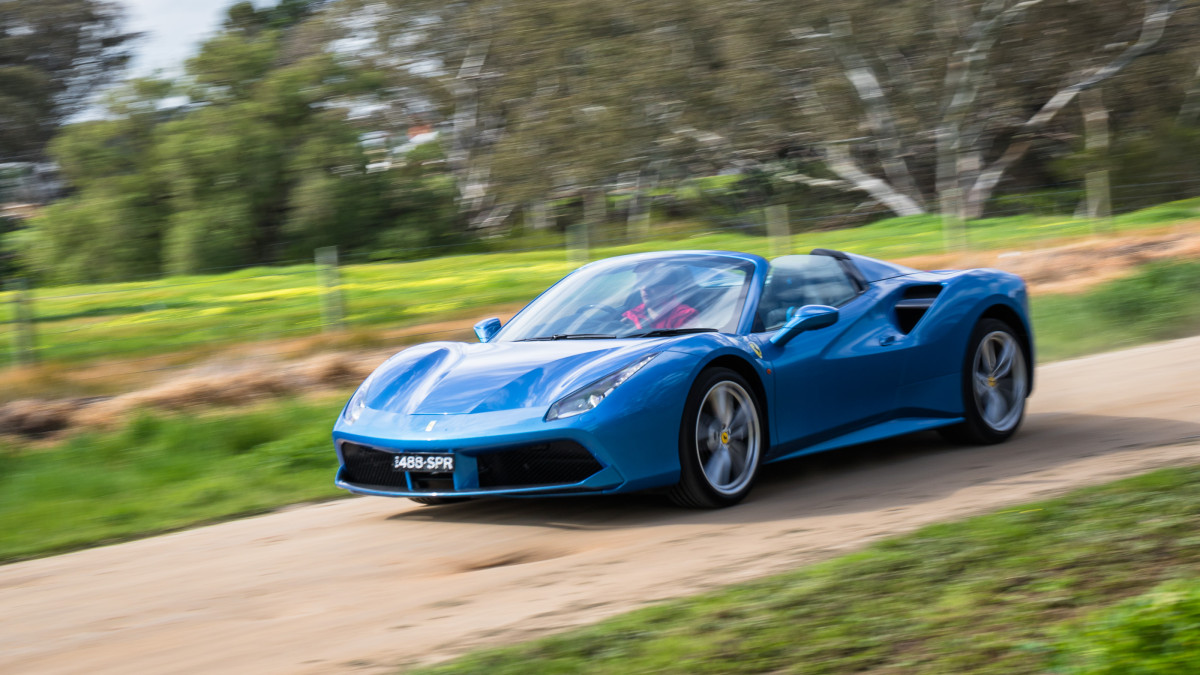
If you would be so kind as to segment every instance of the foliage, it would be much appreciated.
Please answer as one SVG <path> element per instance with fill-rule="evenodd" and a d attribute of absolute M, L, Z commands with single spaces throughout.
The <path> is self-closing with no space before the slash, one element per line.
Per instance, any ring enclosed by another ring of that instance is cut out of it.
<path fill-rule="evenodd" d="M 1040 356 L 1047 358 L 1064 358 L 1102 349 L 1186 336 L 1200 331 L 1200 261 L 1175 261 L 1148 264 L 1129 277 L 1111 282 L 1082 296 L 1058 296 L 1034 297 L 1030 303 Z"/>
<path fill-rule="evenodd" d="M 38 0 L 34 2 L 0 2 L 0 162 L 42 160 L 45 146 L 60 124 L 89 105 L 91 95 L 119 75 L 129 56 L 129 40 L 135 36 L 121 31 L 122 10 L 118 3 L 101 0 Z"/>
<path fill-rule="evenodd" d="M 330 414 L 336 414 L 338 402 L 275 404 L 253 411 L 196 413 L 168 415 L 145 413 L 114 432 L 89 432 L 59 443 L 51 450 L 18 451 L 0 442 L 0 560 L 53 552 L 185 526 L 214 519 L 259 512 L 277 505 L 340 495 L 332 486 L 330 470 L 334 462 L 329 434 Z"/>
<path fill-rule="evenodd" d="M 1167 581 L 1144 594 L 1095 613 L 1086 620 L 1063 631 L 1064 636 L 1058 646 L 1058 671 L 1067 675 L 1187 675 L 1194 673 L 1200 660 L 1200 581 L 1192 579 Z"/>
<path fill-rule="evenodd" d="M 175 83 L 150 80 L 132 80 L 107 96 L 105 119 L 71 125 L 54 143 L 53 153 L 75 193 L 33 219 L 26 259 L 45 280 L 59 283 L 108 281 L 233 268 L 311 256 L 313 248 L 337 244 L 345 251 L 373 250 L 380 241 L 395 241 L 397 232 L 417 232 L 416 240 L 453 241 L 453 214 L 447 214 L 448 194 L 431 189 L 421 165 L 405 171 L 368 173 L 368 159 L 350 116 L 356 107 L 369 107 L 379 78 L 326 50 L 313 12 L 322 2 L 291 0 L 259 11 L 247 2 L 230 8 L 224 31 L 207 41 L 187 65 L 188 79 Z"/>
<path fill-rule="evenodd" d="M 615 183 L 620 175 L 636 175 L 639 190 L 749 166 L 801 179 L 827 196 L 846 189 L 901 214 L 938 211 L 958 200 L 966 217 L 977 218 L 1002 177 L 1019 190 L 1051 183 L 1049 161 L 1066 153 L 1081 126 L 1071 102 L 1081 89 L 1103 84 L 1115 117 L 1129 133 L 1176 114 L 1193 75 L 1197 55 L 1196 8 L 1165 1 L 1150 3 L 995 0 L 813 2 L 634 2 L 600 5 L 575 0 L 550 4 L 533 0 L 500 3 L 362 2 L 344 5 L 357 36 L 376 37 L 376 46 L 355 56 L 387 70 L 397 84 L 398 104 L 417 112 L 434 100 L 450 124 L 451 168 L 459 184 L 460 204 L 525 203 Z M 405 58 L 393 59 L 391 44 L 408 45 Z M 413 63 L 437 63 L 414 73 Z"/>

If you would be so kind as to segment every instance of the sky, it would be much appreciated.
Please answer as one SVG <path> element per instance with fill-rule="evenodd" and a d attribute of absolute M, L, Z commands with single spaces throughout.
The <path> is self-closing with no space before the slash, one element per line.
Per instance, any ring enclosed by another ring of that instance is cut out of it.
<path fill-rule="evenodd" d="M 127 9 L 126 26 L 129 31 L 145 33 L 135 46 L 135 57 L 128 74 L 138 76 L 148 75 L 160 69 L 169 74 L 179 74 L 186 59 L 194 54 L 200 42 L 218 29 L 223 20 L 226 9 L 237 0 L 116 0 Z M 255 6 L 274 4 L 263 0 L 255 0 Z"/>

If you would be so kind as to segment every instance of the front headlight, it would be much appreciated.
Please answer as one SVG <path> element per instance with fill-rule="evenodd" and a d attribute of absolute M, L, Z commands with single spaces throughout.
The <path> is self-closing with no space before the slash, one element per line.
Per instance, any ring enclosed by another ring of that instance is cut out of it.
<path fill-rule="evenodd" d="M 586 412 L 594 408 L 617 387 L 624 382 L 654 358 L 658 354 L 651 354 L 621 369 L 567 395 L 552 405 L 544 417 L 545 422 L 565 418 Z"/>
<path fill-rule="evenodd" d="M 376 377 L 382 367 L 372 373 L 360 386 L 355 392 L 346 406 L 342 416 L 347 425 L 352 425 L 357 422 L 366 406 L 365 402 L 368 392 Z"/>

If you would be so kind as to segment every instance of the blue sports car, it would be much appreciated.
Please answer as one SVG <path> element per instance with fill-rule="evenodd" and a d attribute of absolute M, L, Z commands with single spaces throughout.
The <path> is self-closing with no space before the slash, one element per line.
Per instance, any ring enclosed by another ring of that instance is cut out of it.
<path fill-rule="evenodd" d="M 493 318 L 474 327 L 480 343 L 436 342 L 410 347 L 389 358 L 360 385 L 335 423 L 333 435 L 340 464 L 336 485 L 361 494 L 407 497 L 429 505 L 488 495 L 523 496 L 665 490 L 675 502 L 692 507 L 727 507 L 746 497 L 763 465 L 805 454 L 932 428 L 961 443 L 996 443 L 1008 439 L 1020 426 L 1033 380 L 1034 349 L 1023 280 L 992 269 L 925 272 L 845 252 L 821 249 L 771 260 L 740 252 L 686 251 L 629 255 L 586 264 L 548 289 L 503 326 Z"/>

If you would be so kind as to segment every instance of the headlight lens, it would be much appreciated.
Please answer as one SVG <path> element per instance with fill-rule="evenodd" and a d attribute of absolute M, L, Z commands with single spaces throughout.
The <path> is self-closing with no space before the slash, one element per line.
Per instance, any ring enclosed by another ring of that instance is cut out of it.
<path fill-rule="evenodd" d="M 347 425 L 351 425 L 357 422 L 362 413 L 366 407 L 365 401 L 369 390 L 381 368 L 372 373 L 360 386 L 352 396 L 345 409 L 342 416 Z"/>
<path fill-rule="evenodd" d="M 549 421 L 574 416 L 588 411 L 594 408 L 616 388 L 652 360 L 658 354 L 651 354 L 621 369 L 567 395 L 552 405 L 546 414 L 544 420 Z"/>

